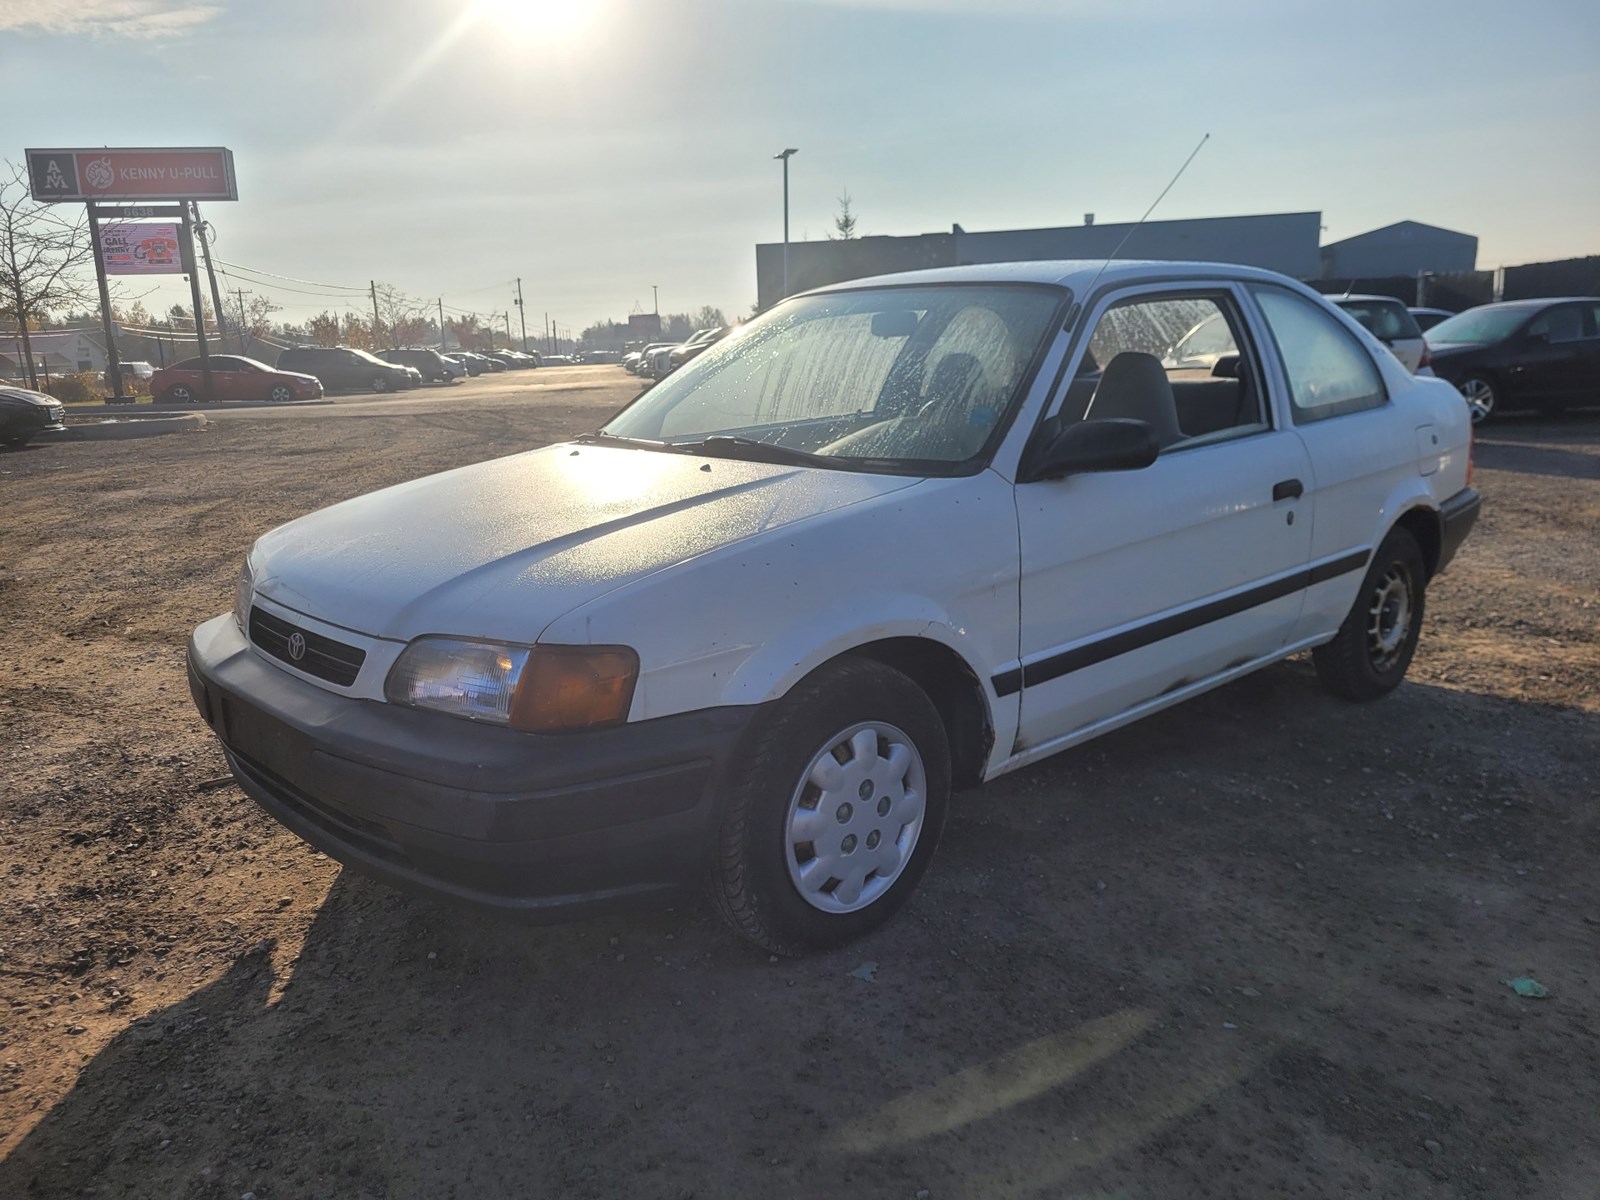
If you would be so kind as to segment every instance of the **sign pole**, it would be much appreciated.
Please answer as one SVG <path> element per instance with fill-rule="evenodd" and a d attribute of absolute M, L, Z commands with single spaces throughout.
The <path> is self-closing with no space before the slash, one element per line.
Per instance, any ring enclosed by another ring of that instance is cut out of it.
<path fill-rule="evenodd" d="M 190 283 L 198 351 L 201 361 L 203 393 L 206 401 L 212 401 L 215 396 L 209 351 L 204 328 L 201 294 L 195 253 L 193 228 L 188 208 L 185 204 L 182 208 L 182 237 L 181 250 L 183 257 L 183 265 L 188 274 Z"/>
<path fill-rule="evenodd" d="M 446 331 L 443 308 L 442 305 L 442 296 L 438 300 L 439 327 L 440 333 L 440 349 L 441 353 L 447 352 Z"/>
<path fill-rule="evenodd" d="M 107 360 L 113 393 L 112 402 L 121 404 L 124 399 L 120 362 L 115 340 L 108 284 L 101 241 L 97 210 L 93 203 L 86 204 L 89 233 L 93 248 L 102 318 L 106 336 Z"/>

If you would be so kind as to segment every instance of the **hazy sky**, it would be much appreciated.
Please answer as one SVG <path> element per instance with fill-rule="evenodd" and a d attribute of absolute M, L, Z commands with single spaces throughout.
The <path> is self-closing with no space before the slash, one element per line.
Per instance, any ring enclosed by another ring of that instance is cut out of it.
<path fill-rule="evenodd" d="M 1479 235 L 1481 267 L 1600 252 L 1600 6 L 1592 1 L 1302 4 L 1286 0 L 412 0 L 0 0 L 0 106 L 15 161 L 25 146 L 225 144 L 235 152 L 241 201 L 209 206 L 222 259 L 282 275 L 357 287 L 373 277 L 458 309 L 504 310 L 520 274 L 530 316 L 574 327 L 650 305 L 655 283 L 665 312 L 711 304 L 746 312 L 755 298 L 754 243 L 781 237 L 780 149 L 791 145 L 792 237 L 824 238 L 846 188 L 865 234 L 1077 224 L 1088 210 L 1102 222 L 1135 219 L 1205 131 L 1213 139 L 1156 215 L 1174 217 L 1321 209 L 1328 241 L 1407 217 Z M 283 283 L 272 294 L 290 320 L 361 298 L 291 293 Z M 181 285 L 166 284 L 146 305 L 185 300 Z M 120 286 L 130 299 L 151 285 L 131 279 Z"/>

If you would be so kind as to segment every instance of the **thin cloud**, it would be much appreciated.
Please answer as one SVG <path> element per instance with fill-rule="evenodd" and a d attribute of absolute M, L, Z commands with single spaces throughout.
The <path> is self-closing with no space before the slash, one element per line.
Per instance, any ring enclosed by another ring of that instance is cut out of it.
<path fill-rule="evenodd" d="M 0 31 L 25 31 L 58 36 L 85 36 L 105 38 L 152 38 L 178 35 L 210 20 L 221 11 L 218 5 L 175 2 L 171 0 L 6 0 L 0 7 Z"/>

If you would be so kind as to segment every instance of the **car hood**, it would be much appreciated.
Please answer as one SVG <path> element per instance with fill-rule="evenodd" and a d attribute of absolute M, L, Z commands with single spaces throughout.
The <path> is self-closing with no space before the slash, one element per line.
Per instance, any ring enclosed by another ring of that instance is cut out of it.
<path fill-rule="evenodd" d="M 1441 359 L 1455 357 L 1485 349 L 1490 343 L 1460 343 L 1436 344 L 1428 342 L 1430 357 L 1436 362 Z"/>
<path fill-rule="evenodd" d="M 370 636 L 404 641 L 428 632 L 531 643 L 552 620 L 628 582 L 693 560 L 709 551 L 913 485 L 916 478 L 774 465 L 636 449 L 566 444 L 470 466 L 371 493 L 300 518 L 263 536 L 250 553 L 257 593 L 298 612 Z"/>

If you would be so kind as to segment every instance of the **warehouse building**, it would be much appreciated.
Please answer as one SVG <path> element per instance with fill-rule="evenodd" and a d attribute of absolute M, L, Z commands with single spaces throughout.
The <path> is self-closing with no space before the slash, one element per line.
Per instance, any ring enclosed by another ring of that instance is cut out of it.
<path fill-rule="evenodd" d="M 1330 280 L 1414 276 L 1424 273 L 1443 274 L 1475 271 L 1478 239 L 1474 236 L 1414 221 L 1407 220 L 1324 245 L 1321 249 L 1321 278 Z"/>

